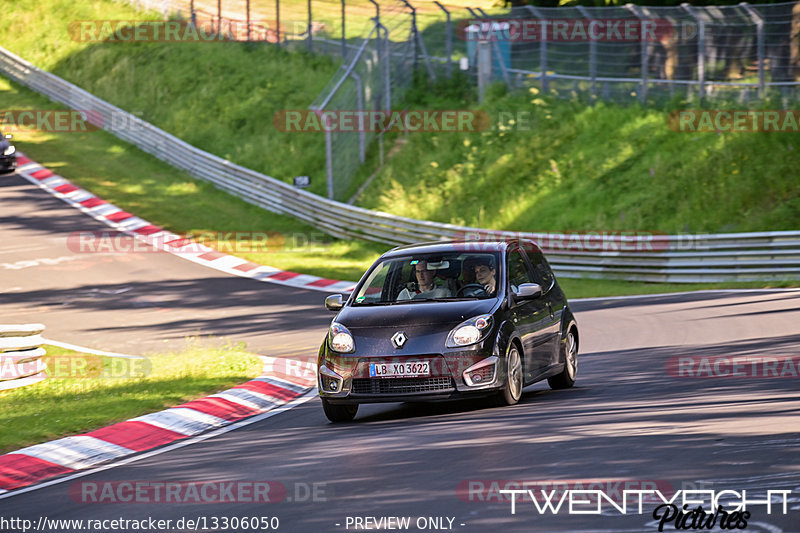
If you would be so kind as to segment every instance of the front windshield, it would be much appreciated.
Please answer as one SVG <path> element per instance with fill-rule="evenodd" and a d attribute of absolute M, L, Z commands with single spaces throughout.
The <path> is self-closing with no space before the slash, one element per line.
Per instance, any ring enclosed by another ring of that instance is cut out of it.
<path fill-rule="evenodd" d="M 441 301 L 461 299 L 483 299 L 495 297 L 497 293 L 498 279 L 498 255 L 493 253 L 479 253 L 454 252 L 443 254 L 423 254 L 392 258 L 381 261 L 371 272 L 364 284 L 360 288 L 355 299 L 355 305 L 412 303 L 426 301 Z"/>

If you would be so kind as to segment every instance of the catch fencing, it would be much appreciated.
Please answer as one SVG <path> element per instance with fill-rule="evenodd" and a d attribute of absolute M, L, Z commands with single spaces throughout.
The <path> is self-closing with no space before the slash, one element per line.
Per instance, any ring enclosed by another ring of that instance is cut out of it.
<path fill-rule="evenodd" d="M 458 239 L 472 240 L 478 248 L 482 241 L 503 238 L 531 238 L 543 246 L 556 272 L 562 277 L 589 277 L 660 282 L 702 282 L 800 279 L 800 231 L 792 231 L 707 235 L 621 235 L 599 236 L 502 232 L 413 219 L 365 209 L 323 198 L 205 152 L 49 73 L 42 71 L 16 55 L 0 47 L 0 72 L 19 83 L 75 110 L 92 111 L 86 116 L 94 124 L 164 161 L 247 201 L 276 213 L 294 216 L 331 235 L 342 238 L 355 238 L 396 245 L 427 241 Z"/>
<path fill-rule="evenodd" d="M 22 325 L 0 325 L 0 391 L 13 389 L 33 384 L 47 378 L 46 373 L 47 365 L 40 359 L 46 352 L 41 346 L 43 341 L 40 335 L 43 331 L 45 326 L 41 324 L 26 324 Z"/>

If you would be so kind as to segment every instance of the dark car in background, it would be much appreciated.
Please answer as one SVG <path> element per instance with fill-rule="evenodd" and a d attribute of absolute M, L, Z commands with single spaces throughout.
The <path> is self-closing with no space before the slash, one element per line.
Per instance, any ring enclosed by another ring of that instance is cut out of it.
<path fill-rule="evenodd" d="M 4 135 L 0 134 L 0 172 L 11 172 L 16 169 L 17 161 L 16 148 L 11 142 L 11 135 Z"/>
<path fill-rule="evenodd" d="M 518 403 L 524 386 L 546 379 L 554 390 L 573 386 L 577 374 L 578 328 L 566 298 L 542 252 L 532 241 L 438 242 L 396 248 L 384 254 L 369 268 L 345 303 L 340 294 L 327 297 L 325 307 L 338 312 L 318 353 L 318 386 L 324 412 L 332 422 L 352 421 L 360 403 L 443 400 L 484 395 L 505 406 Z"/>

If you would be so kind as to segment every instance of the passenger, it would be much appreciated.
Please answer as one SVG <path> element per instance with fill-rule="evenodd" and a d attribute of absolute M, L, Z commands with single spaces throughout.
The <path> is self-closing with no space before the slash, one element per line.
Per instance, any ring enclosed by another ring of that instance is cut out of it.
<path fill-rule="evenodd" d="M 488 295 L 494 295 L 496 288 L 496 270 L 492 256 L 481 256 L 474 261 L 474 270 L 476 281 L 477 283 L 481 284 Z"/>
<path fill-rule="evenodd" d="M 435 272 L 427 268 L 427 261 L 419 261 L 414 266 L 417 283 L 417 288 L 404 288 L 397 297 L 398 301 L 403 300 L 433 298 L 444 298 L 451 297 L 452 293 L 448 288 L 435 285 L 434 280 Z"/>

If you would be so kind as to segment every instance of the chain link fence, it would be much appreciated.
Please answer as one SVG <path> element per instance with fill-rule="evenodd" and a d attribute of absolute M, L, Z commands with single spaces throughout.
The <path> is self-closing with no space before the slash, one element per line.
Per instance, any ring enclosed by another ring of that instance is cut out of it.
<path fill-rule="evenodd" d="M 724 98 L 747 106 L 752 99 L 781 98 L 784 108 L 800 95 L 800 2 L 759 5 L 653 7 L 649 6 L 573 7 L 550 8 L 529 6 L 487 9 L 449 6 L 438 1 L 412 4 L 409 0 L 305 0 L 128 0 L 139 7 L 163 12 L 165 16 L 190 17 L 196 24 L 214 27 L 238 40 L 262 41 L 342 57 L 342 68 L 309 108 L 323 120 L 327 113 L 360 113 L 397 108 L 417 72 L 434 79 L 462 70 L 482 94 L 489 83 L 502 82 L 513 88 L 537 87 L 545 93 L 619 102 L 639 101 L 646 105 L 661 105 L 674 98 L 694 100 Z M 383 159 L 383 133 L 359 122 L 357 128 L 325 130 L 328 198 L 346 201 L 355 191 L 354 177 L 366 160 L 367 148 L 377 138 L 381 163 Z"/>

